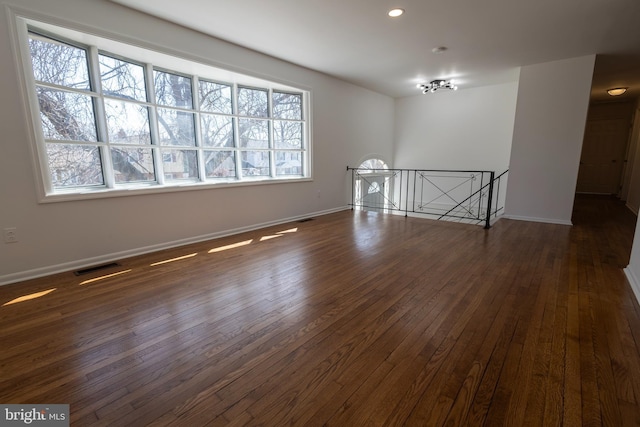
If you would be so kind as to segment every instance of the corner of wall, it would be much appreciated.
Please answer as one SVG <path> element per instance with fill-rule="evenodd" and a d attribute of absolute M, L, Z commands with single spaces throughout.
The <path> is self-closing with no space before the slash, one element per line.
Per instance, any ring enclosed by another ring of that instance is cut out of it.
<path fill-rule="evenodd" d="M 505 216 L 545 219 L 552 221 L 570 222 L 588 106 L 596 54 L 522 67 L 519 80 L 515 120 L 509 169 L 509 178 L 505 206 Z M 562 99 L 558 98 L 557 93 L 564 93 Z"/>
<path fill-rule="evenodd" d="M 640 304 L 640 282 L 635 274 L 632 269 L 628 266 L 623 270 L 632 290 L 638 303 Z"/>

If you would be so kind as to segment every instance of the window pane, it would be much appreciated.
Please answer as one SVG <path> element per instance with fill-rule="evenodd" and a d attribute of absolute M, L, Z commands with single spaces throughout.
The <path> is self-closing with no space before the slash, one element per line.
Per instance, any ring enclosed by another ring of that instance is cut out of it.
<path fill-rule="evenodd" d="M 302 119 L 302 94 L 293 94 L 277 92 L 273 91 L 273 117 L 283 119 L 298 120 Z"/>
<path fill-rule="evenodd" d="M 36 87 L 40 109 L 41 122 L 45 139 L 56 140 L 87 141 L 96 141 L 96 129 L 92 98 L 87 95 L 50 89 L 42 87 Z"/>
<path fill-rule="evenodd" d="M 142 182 L 155 181 L 155 177 L 153 157 L 151 148 L 141 148 L 115 147 L 111 149 L 111 153 L 115 179 L 116 183 Z"/>
<path fill-rule="evenodd" d="M 241 156 L 242 170 L 243 176 L 270 176 L 269 153 L 264 151 L 242 151 Z"/>
<path fill-rule="evenodd" d="M 388 169 L 388 167 L 385 162 L 379 159 L 370 159 L 361 163 L 360 167 L 358 168 L 365 169 Z"/>
<path fill-rule="evenodd" d="M 30 51 L 34 76 L 36 80 L 82 90 L 91 90 L 88 70 L 87 55 L 85 50 L 63 43 L 37 35 L 30 33 L 29 38 Z"/>
<path fill-rule="evenodd" d="M 170 109 L 158 108 L 158 122 L 160 143 L 164 145 L 185 146 L 195 146 L 194 114 L 193 113 Z"/>
<path fill-rule="evenodd" d="M 197 156 L 195 150 L 163 150 L 162 154 L 165 179 L 170 180 L 193 179 L 198 178 Z"/>
<path fill-rule="evenodd" d="M 199 83 L 200 109 L 204 111 L 227 114 L 232 114 L 231 86 L 200 80 Z"/>
<path fill-rule="evenodd" d="M 302 176 L 302 152 L 275 152 L 276 164 L 276 176 Z"/>
<path fill-rule="evenodd" d="M 298 149 L 302 148 L 302 122 L 273 121 L 274 131 L 274 143 L 276 148 L 294 149 Z"/>
<path fill-rule="evenodd" d="M 268 121 L 264 120 L 248 119 L 239 119 L 240 146 L 248 148 L 269 148 Z"/>
<path fill-rule="evenodd" d="M 99 149 L 98 147 L 72 144 L 46 144 L 47 150 L 48 164 L 51 175 L 51 179 L 54 187 L 59 188 L 82 186 L 103 185 L 102 164 Z"/>
<path fill-rule="evenodd" d="M 186 108 L 193 108 L 192 99 L 191 79 L 180 75 L 154 70 L 154 77 L 156 102 L 161 105 Z"/>
<path fill-rule="evenodd" d="M 151 140 L 149 124 L 149 113 L 148 108 L 142 105 L 116 100 L 105 99 L 105 109 L 108 133 L 110 142 L 133 144 L 150 144 Z"/>
<path fill-rule="evenodd" d="M 236 168 L 234 151 L 204 151 L 206 176 L 208 178 L 232 178 L 236 176 Z"/>
<path fill-rule="evenodd" d="M 268 94 L 266 90 L 254 89 L 239 87 L 238 90 L 238 114 L 240 115 L 254 117 L 268 117 Z"/>
<path fill-rule="evenodd" d="M 103 55 L 99 55 L 102 90 L 105 95 L 123 97 L 128 99 L 132 99 L 144 102 L 148 99 L 146 96 L 144 67 L 136 64 L 131 63 Z"/>
<path fill-rule="evenodd" d="M 233 119 L 231 117 L 206 114 L 201 113 L 201 122 L 202 144 L 209 147 L 234 147 Z"/>

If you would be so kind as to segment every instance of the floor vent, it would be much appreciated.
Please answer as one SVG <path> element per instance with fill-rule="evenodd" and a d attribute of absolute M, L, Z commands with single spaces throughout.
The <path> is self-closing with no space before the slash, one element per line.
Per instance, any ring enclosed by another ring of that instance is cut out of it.
<path fill-rule="evenodd" d="M 109 268 L 114 267 L 120 266 L 120 264 L 116 262 L 115 262 L 100 265 L 86 268 L 75 271 L 74 274 L 77 276 L 88 274 L 97 271 Z"/>
<path fill-rule="evenodd" d="M 311 221 L 314 219 L 312 218 L 304 218 L 306 219 L 302 219 L 297 222 L 301 223 Z"/>

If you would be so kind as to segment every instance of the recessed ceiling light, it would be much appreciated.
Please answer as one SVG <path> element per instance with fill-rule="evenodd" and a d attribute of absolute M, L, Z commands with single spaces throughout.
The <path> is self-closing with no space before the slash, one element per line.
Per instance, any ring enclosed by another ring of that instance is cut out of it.
<path fill-rule="evenodd" d="M 443 53 L 448 50 L 448 48 L 444 46 L 440 46 L 432 49 L 432 53 L 437 54 Z"/>
<path fill-rule="evenodd" d="M 624 94 L 627 90 L 627 88 L 623 87 L 619 88 L 616 88 L 608 89 L 607 92 L 609 95 L 614 96 L 618 96 Z"/>
<path fill-rule="evenodd" d="M 401 16 L 404 12 L 404 9 L 399 8 L 395 8 L 390 10 L 389 9 L 388 16 L 393 17 L 397 17 Z"/>

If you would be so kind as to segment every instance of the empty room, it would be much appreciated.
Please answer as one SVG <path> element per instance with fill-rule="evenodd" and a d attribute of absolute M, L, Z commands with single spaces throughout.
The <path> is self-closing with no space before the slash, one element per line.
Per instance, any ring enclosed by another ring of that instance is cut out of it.
<path fill-rule="evenodd" d="M 476 4 L 440 1 L 262 2 L 103 0 L 0 0 L 0 126 L 2 133 L 0 180 L 0 425 L 37 425 L 41 421 L 74 426 L 321 426 L 515 426 L 640 425 L 640 247 L 636 225 L 640 202 L 640 3 L 629 0 Z"/>

